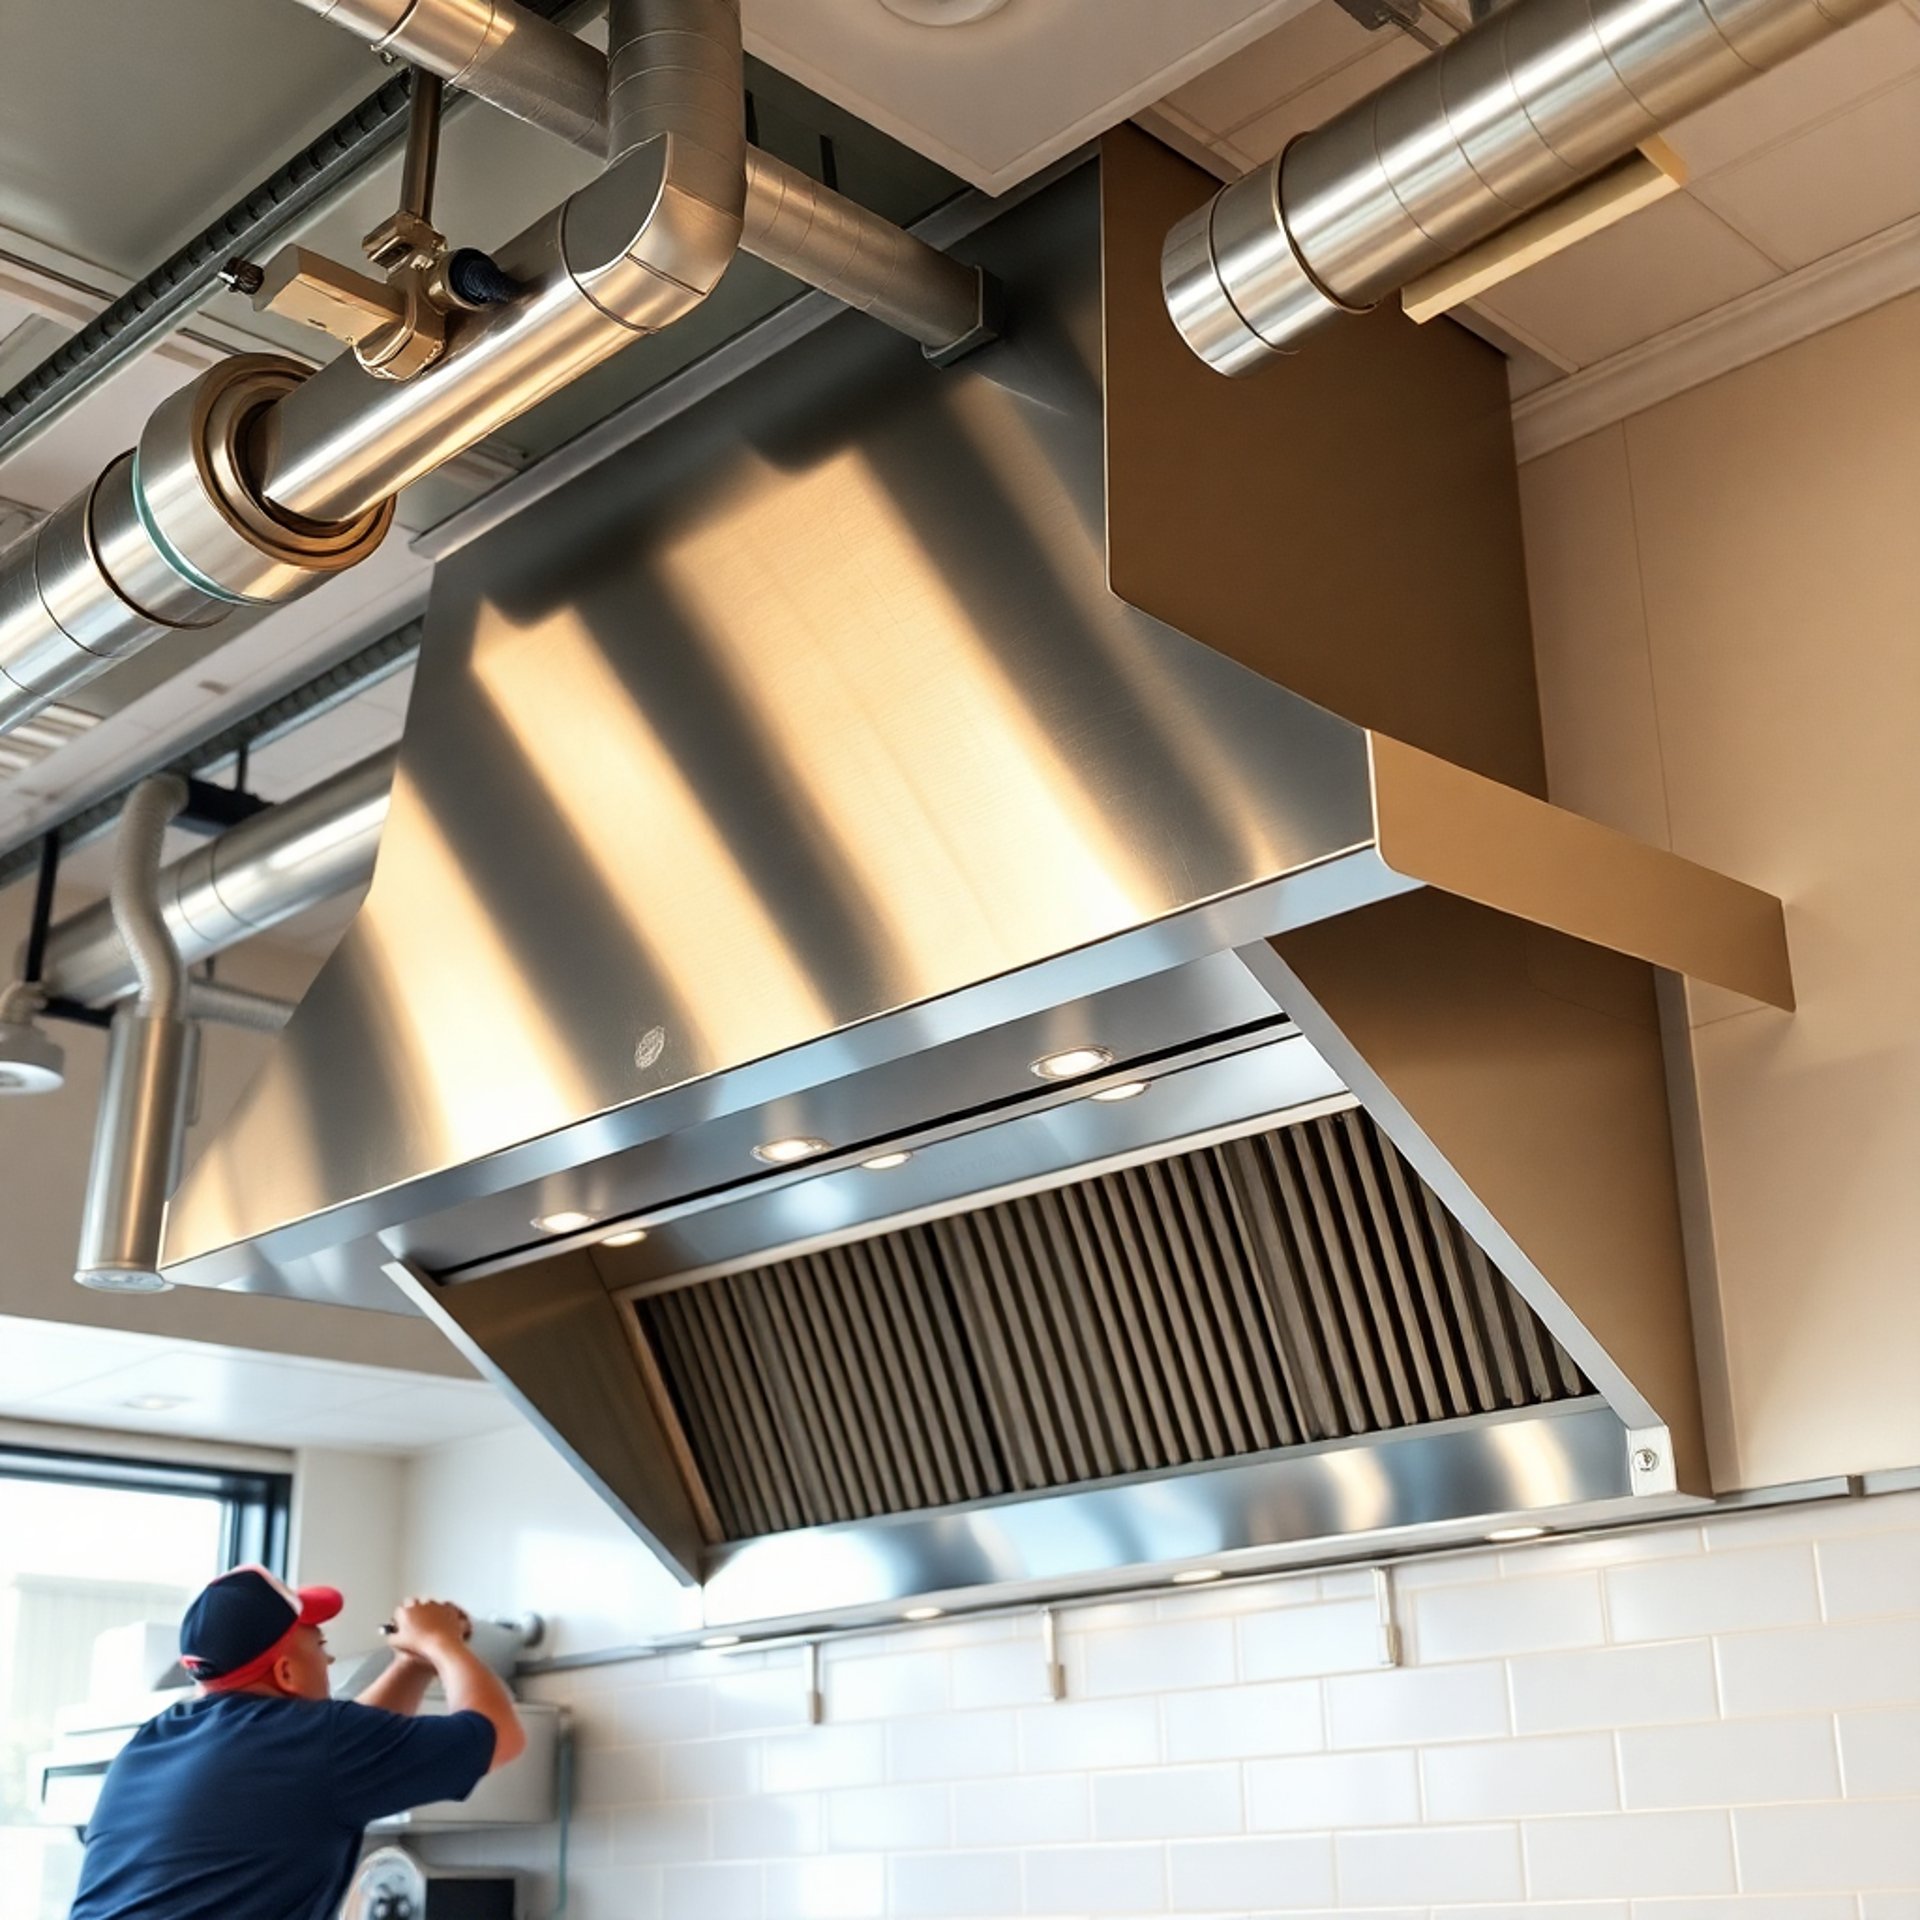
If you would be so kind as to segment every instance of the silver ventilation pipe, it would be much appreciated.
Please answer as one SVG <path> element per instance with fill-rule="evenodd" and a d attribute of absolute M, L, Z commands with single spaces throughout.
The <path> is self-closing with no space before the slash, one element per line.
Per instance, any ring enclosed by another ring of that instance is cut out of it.
<path fill-rule="evenodd" d="M 297 796 L 258 813 L 161 871 L 157 891 L 162 917 L 185 964 L 214 956 L 326 900 L 364 885 L 371 875 L 386 815 L 396 756 L 389 748 Z M 105 1007 L 133 992 L 138 983 L 130 954 L 108 903 L 99 903 L 54 925 L 47 936 L 40 990 L 46 997 Z"/>
<path fill-rule="evenodd" d="M 1881 0 L 1515 0 L 1431 57 L 1287 147 L 1273 163 L 1224 189 L 1168 233 L 1161 270 L 1169 312 L 1192 351 L 1221 373 L 1249 373 L 1337 314 L 1359 312 L 1614 163 L 1666 126 L 1874 9 Z"/>
<path fill-rule="evenodd" d="M 912 337 L 939 361 L 957 355 L 987 335 L 987 285 L 979 274 L 773 156 L 748 147 L 744 251 Z M 609 151 L 607 59 L 585 42 L 513 0 L 298 0 L 299 4 L 519 120 L 552 132 L 598 158 Z"/>
<path fill-rule="evenodd" d="M 191 1025 L 187 1015 L 187 973 L 161 909 L 158 886 L 161 848 L 167 827 L 186 802 L 186 783 L 177 775 L 148 778 L 133 790 L 122 812 L 110 896 L 113 917 L 138 982 L 137 998 L 119 1008 L 113 1021 L 88 1179 L 75 1277 L 81 1285 L 104 1290 L 157 1292 L 167 1286 L 158 1269 L 166 1201 L 178 1179 L 190 1074 Z"/>

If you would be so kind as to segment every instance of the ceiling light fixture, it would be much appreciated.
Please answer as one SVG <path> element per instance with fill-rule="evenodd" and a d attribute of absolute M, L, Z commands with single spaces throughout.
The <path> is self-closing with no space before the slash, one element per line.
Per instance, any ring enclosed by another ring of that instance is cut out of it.
<path fill-rule="evenodd" d="M 593 1224 L 595 1216 L 589 1213 L 573 1210 L 561 1210 L 535 1217 L 530 1224 L 542 1232 L 556 1234 L 573 1233 Z"/>
<path fill-rule="evenodd" d="M 610 1249 L 626 1248 L 643 1242 L 647 1237 L 647 1229 L 637 1227 L 619 1230 L 604 1237 L 599 1244 Z"/>
<path fill-rule="evenodd" d="M 704 1648 L 710 1650 L 722 1650 L 742 1645 L 742 1636 L 735 1634 L 715 1634 L 704 1637 L 699 1644 Z"/>
<path fill-rule="evenodd" d="M 925 1622 L 942 1616 L 946 1609 L 935 1605 L 922 1605 L 906 1609 L 901 1616 L 903 1620 L 910 1622 Z"/>
<path fill-rule="evenodd" d="M 780 1165 L 790 1164 L 814 1156 L 827 1150 L 828 1143 L 820 1138 L 809 1136 L 792 1136 L 778 1138 L 761 1143 L 752 1149 L 754 1157 L 769 1164 Z"/>
<path fill-rule="evenodd" d="M 1223 1568 L 1196 1568 L 1180 1571 L 1171 1576 L 1171 1584 L 1178 1586 L 1189 1586 L 1205 1584 L 1218 1580 L 1223 1577 Z"/>
<path fill-rule="evenodd" d="M 1107 1103 L 1123 1101 L 1137 1097 L 1149 1090 L 1149 1082 L 1135 1081 L 1097 1090 L 1088 1096 L 1091 1101 Z"/>
<path fill-rule="evenodd" d="M 1541 1537 L 1550 1530 L 1541 1525 L 1517 1525 L 1488 1531 L 1484 1538 L 1489 1542 L 1497 1544 L 1520 1542 Z"/>
<path fill-rule="evenodd" d="M 911 1152 L 906 1150 L 897 1150 L 869 1158 L 861 1163 L 865 1169 L 879 1171 L 891 1170 L 905 1164 L 913 1157 Z"/>
<path fill-rule="evenodd" d="M 174 1411 L 188 1404 L 187 1397 L 157 1394 L 132 1397 L 120 1403 L 125 1409 L 147 1413 L 162 1413 Z"/>
<path fill-rule="evenodd" d="M 1114 1059 L 1113 1053 L 1105 1047 L 1088 1045 L 1061 1050 L 1044 1055 L 1031 1062 L 1031 1071 L 1039 1078 L 1058 1081 L 1078 1078 L 1111 1065 Z"/>
<path fill-rule="evenodd" d="M 995 13 L 1007 4 L 1007 0 L 881 0 L 881 4 L 891 13 L 914 24 L 938 27 L 951 27 L 971 24 Z"/>

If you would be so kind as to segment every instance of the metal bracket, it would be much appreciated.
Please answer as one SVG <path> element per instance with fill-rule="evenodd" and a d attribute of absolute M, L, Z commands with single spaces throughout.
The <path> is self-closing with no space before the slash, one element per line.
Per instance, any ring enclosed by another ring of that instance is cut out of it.
<path fill-rule="evenodd" d="M 1370 32 L 1392 27 L 1405 30 L 1419 24 L 1422 11 L 1420 0 L 1334 0 L 1334 4 L 1361 26 Z"/>
<path fill-rule="evenodd" d="M 1402 1663 L 1403 1653 L 1402 1635 L 1395 1615 L 1395 1591 L 1390 1568 L 1376 1565 L 1372 1570 L 1374 1593 L 1378 1618 L 1380 1657 L 1378 1664 L 1382 1667 L 1397 1667 Z"/>
<path fill-rule="evenodd" d="M 1046 1697 L 1053 1702 L 1063 1701 L 1067 1696 L 1067 1689 L 1065 1668 L 1059 1658 L 1057 1617 L 1054 1608 L 1041 1608 L 1039 1613 L 1046 1692 Z"/>
<path fill-rule="evenodd" d="M 818 1641 L 810 1640 L 803 1644 L 803 1669 L 805 1681 L 807 1720 L 810 1725 L 820 1725 L 824 1720 L 824 1695 L 821 1679 L 821 1649 Z"/>
<path fill-rule="evenodd" d="M 1630 1493 L 1635 1497 L 1676 1492 L 1678 1488 L 1672 1453 L 1671 1437 L 1665 1426 L 1625 1430 L 1624 1440 L 1628 1455 Z"/>
<path fill-rule="evenodd" d="M 1005 332 L 1007 305 L 1003 286 L 995 277 L 981 269 L 976 269 L 979 293 L 976 324 L 970 331 L 941 348 L 923 347 L 924 356 L 930 364 L 943 369 L 950 367 L 979 349 L 1000 339 Z"/>
<path fill-rule="evenodd" d="M 222 833 L 266 810 L 270 803 L 258 795 L 188 777 L 188 800 L 173 824 L 207 835 Z"/>

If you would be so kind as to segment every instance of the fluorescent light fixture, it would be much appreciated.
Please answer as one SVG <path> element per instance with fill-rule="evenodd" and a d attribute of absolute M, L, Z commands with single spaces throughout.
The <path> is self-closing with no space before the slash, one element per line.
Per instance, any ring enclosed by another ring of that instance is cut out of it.
<path fill-rule="evenodd" d="M 891 1170 L 905 1164 L 913 1157 L 911 1151 L 897 1150 L 869 1158 L 861 1163 L 865 1169 L 878 1171 Z"/>
<path fill-rule="evenodd" d="M 139 1396 L 125 1400 L 120 1405 L 129 1410 L 150 1413 L 161 1413 L 174 1411 L 188 1404 L 187 1397 L 155 1394 Z"/>
<path fill-rule="evenodd" d="M 827 1150 L 828 1143 L 820 1138 L 809 1136 L 792 1136 L 778 1138 L 761 1143 L 752 1149 L 754 1157 L 766 1163 L 777 1165 L 789 1164 L 814 1156 Z"/>
<path fill-rule="evenodd" d="M 1484 1538 L 1490 1543 L 1509 1543 L 1525 1541 L 1541 1537 L 1550 1530 L 1543 1525 L 1516 1525 L 1489 1531 Z"/>
<path fill-rule="evenodd" d="M 592 1214 L 575 1210 L 561 1210 L 533 1218 L 531 1225 L 543 1232 L 557 1234 L 572 1233 L 591 1225 L 596 1217 Z"/>
<path fill-rule="evenodd" d="M 647 1237 L 647 1229 L 637 1227 L 624 1229 L 605 1236 L 598 1244 L 613 1249 L 629 1247 L 643 1242 Z"/>
<path fill-rule="evenodd" d="M 906 1609 L 901 1616 L 903 1620 L 910 1622 L 925 1622 L 942 1616 L 946 1610 L 941 1607 L 933 1605 L 922 1605 Z"/>
<path fill-rule="evenodd" d="M 1119 1102 L 1137 1097 L 1149 1090 L 1149 1083 L 1144 1081 L 1133 1081 L 1098 1090 L 1087 1096 L 1090 1100 L 1098 1102 Z"/>
<path fill-rule="evenodd" d="M 1087 1045 L 1060 1050 L 1040 1057 L 1031 1062 L 1031 1070 L 1036 1076 L 1050 1080 L 1066 1080 L 1081 1077 L 1111 1065 L 1115 1057 L 1110 1049 L 1094 1045 Z"/>
<path fill-rule="evenodd" d="M 1223 1577 L 1223 1570 L 1219 1568 L 1197 1568 L 1180 1571 L 1171 1576 L 1171 1584 L 1179 1586 L 1189 1586 L 1205 1584 L 1218 1580 Z"/>
<path fill-rule="evenodd" d="M 721 1650 L 742 1645 L 742 1636 L 735 1634 L 715 1634 L 704 1637 L 699 1644 L 704 1648 L 711 1650 Z"/>

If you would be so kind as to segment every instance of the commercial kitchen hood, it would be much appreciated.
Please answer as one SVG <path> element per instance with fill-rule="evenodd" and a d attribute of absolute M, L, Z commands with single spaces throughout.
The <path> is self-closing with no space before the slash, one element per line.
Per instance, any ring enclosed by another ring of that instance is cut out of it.
<path fill-rule="evenodd" d="M 172 1202 L 165 1263 L 175 1281 L 429 1312 L 723 1622 L 860 1618 L 913 1600 L 1098 1588 L 1170 1560 L 1323 1558 L 1700 1496 L 1707 1490 L 1655 969 L 1791 1005 L 1779 903 L 1547 805 L 1501 361 L 1464 333 L 1375 314 L 1257 383 L 1220 382 L 1175 337 L 1158 292 L 1157 241 L 1208 183 L 1140 135 L 1121 133 L 1089 164 L 992 219 L 967 245 L 1009 291 L 1008 337 L 947 372 L 850 318 L 759 362 L 442 560 L 372 893 L 258 1076 Z"/>

